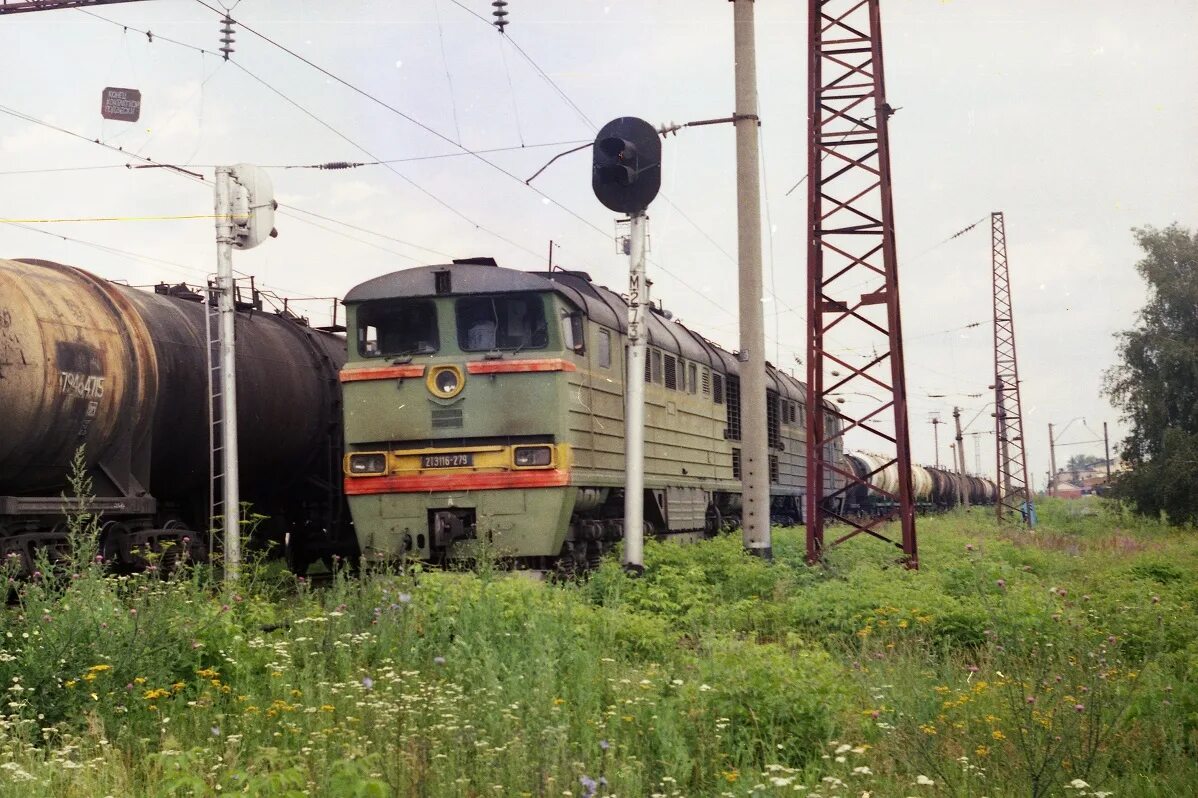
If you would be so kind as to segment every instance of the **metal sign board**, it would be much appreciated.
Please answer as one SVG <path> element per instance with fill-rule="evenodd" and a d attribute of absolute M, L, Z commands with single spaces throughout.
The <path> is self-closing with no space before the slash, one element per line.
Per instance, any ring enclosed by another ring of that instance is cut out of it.
<path fill-rule="evenodd" d="M 112 87 L 106 87 L 103 91 L 101 112 L 104 119 L 132 122 L 137 122 L 140 116 L 141 102 L 141 92 L 135 89 Z"/>

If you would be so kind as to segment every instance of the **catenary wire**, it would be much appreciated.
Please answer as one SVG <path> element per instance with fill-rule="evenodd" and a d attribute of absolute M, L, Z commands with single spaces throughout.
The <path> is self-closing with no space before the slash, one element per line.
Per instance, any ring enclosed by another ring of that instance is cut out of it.
<path fill-rule="evenodd" d="M 527 184 L 515 174 L 497 164 L 482 157 L 478 152 L 465 147 L 431 127 L 331 72 L 267 36 L 238 21 L 241 28 L 301 61 L 335 81 L 405 119 L 420 128 L 471 156 L 514 181 L 532 190 L 546 202 L 555 206 L 607 239 L 611 236 L 597 225 L 577 212 L 559 202 L 534 186 Z M 697 291 L 679 276 L 650 258 L 651 263 L 725 313 L 730 313 L 723 305 Z M 331 130 L 333 128 L 299 104 L 284 95 L 238 63 L 233 62 L 241 69 Z M 521 250 L 539 257 L 541 255 L 471 221 L 477 227 Z M 211 10 L 216 11 L 212 6 L 202 0 L 194 1 Z M 455 214 L 465 217 L 461 212 L 451 208 Z M 407 182 L 412 181 L 396 171 Z M 420 188 L 427 194 L 427 189 Z"/>

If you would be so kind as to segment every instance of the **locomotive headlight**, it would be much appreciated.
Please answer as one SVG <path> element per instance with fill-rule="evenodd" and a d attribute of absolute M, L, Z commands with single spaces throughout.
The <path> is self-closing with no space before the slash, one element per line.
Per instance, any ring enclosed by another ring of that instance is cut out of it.
<path fill-rule="evenodd" d="M 514 464 L 518 467 L 549 467 L 552 462 L 552 449 L 548 446 L 526 446 L 524 447 L 516 447 L 514 454 Z"/>
<path fill-rule="evenodd" d="M 386 471 L 386 455 L 382 453 L 366 453 L 349 455 L 349 472 L 353 475 L 362 475 L 381 474 Z"/>
<path fill-rule="evenodd" d="M 427 386 L 431 393 L 441 398 L 451 398 L 460 393 L 464 385 L 464 377 L 460 369 L 456 366 L 437 366 L 431 370 L 427 378 Z"/>

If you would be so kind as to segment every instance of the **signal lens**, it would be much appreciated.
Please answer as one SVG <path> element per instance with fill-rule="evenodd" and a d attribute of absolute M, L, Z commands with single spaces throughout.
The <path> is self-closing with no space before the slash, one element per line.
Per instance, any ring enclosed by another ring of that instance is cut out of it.
<path fill-rule="evenodd" d="M 519 447 L 515 448 L 514 462 L 517 467 L 549 467 L 552 462 L 552 449 L 548 446 L 533 446 L 531 447 Z"/>
<path fill-rule="evenodd" d="M 349 470 L 352 475 L 382 474 L 386 469 L 386 455 L 382 453 L 370 453 L 366 454 L 351 454 L 349 458 Z"/>

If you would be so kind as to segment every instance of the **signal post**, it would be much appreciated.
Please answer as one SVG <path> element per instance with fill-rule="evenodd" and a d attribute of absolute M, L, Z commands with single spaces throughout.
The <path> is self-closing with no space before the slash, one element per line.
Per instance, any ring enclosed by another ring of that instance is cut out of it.
<path fill-rule="evenodd" d="M 629 215 L 631 224 L 629 253 L 630 265 L 628 304 L 628 350 L 625 375 L 625 448 L 626 452 L 624 508 L 624 568 L 635 574 L 643 573 L 644 501 L 644 375 L 647 337 L 645 309 L 648 301 L 645 261 L 647 208 L 660 189 L 661 144 L 656 130 L 646 121 L 633 117 L 623 117 L 611 121 L 600 130 L 593 145 L 592 188 L 599 201 L 609 209 Z"/>

